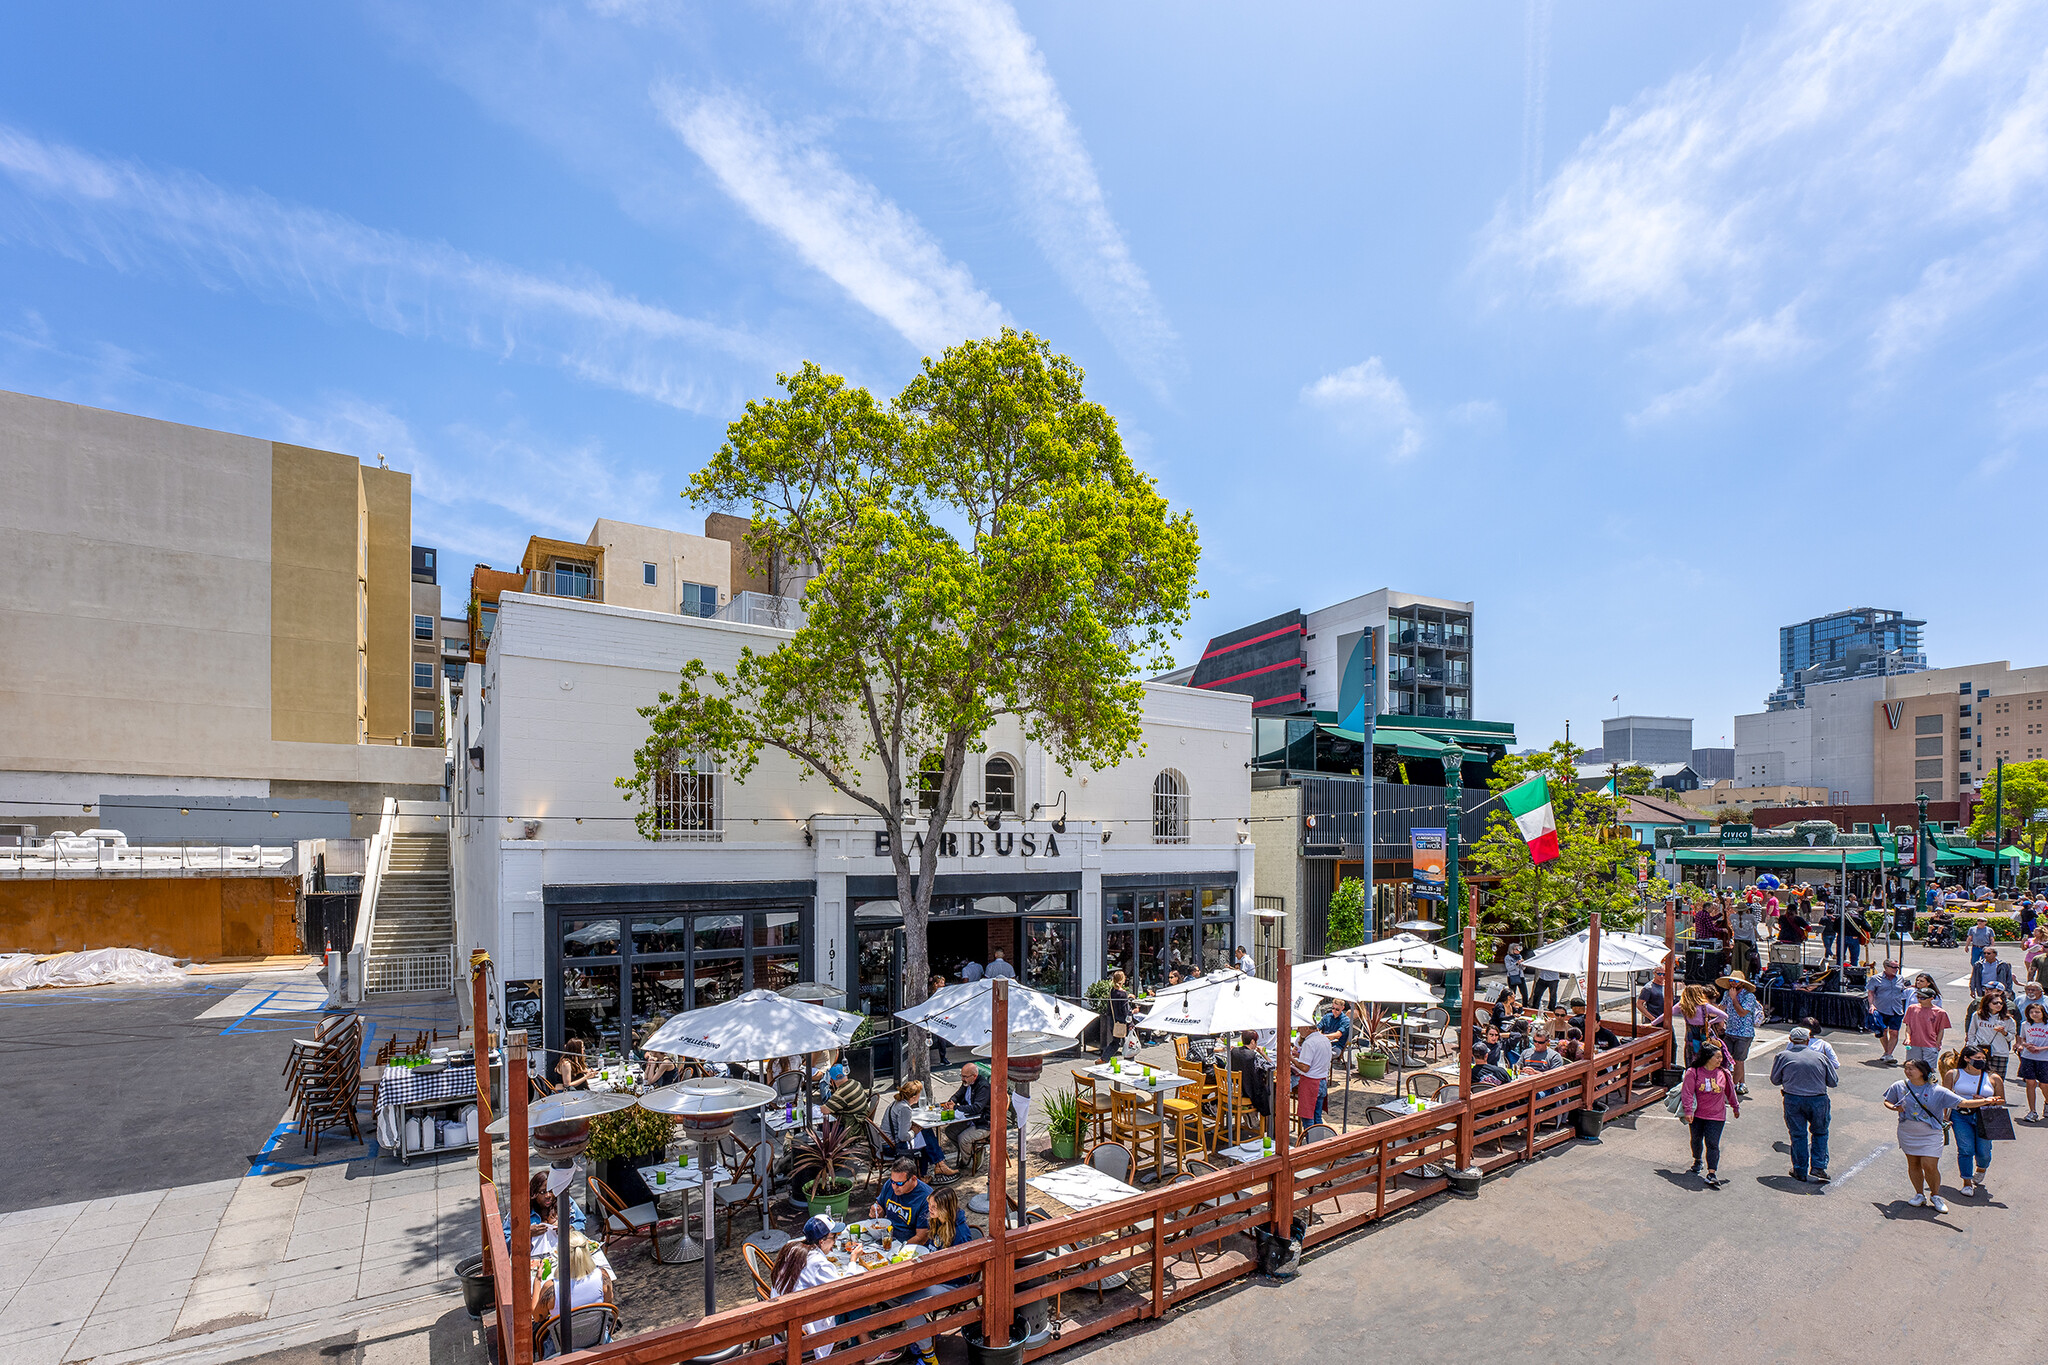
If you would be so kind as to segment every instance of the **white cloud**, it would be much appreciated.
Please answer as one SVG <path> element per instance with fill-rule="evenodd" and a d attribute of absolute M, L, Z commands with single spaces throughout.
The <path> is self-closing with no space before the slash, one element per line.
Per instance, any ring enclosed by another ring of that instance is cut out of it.
<path fill-rule="evenodd" d="M 757 368 L 781 358 L 759 339 L 623 295 L 601 280 L 552 278 L 371 227 L 331 212 L 284 203 L 261 193 L 228 191 L 192 173 L 151 171 L 133 163 L 107 160 L 0 125 L 0 180 L 15 193 L 0 196 L 0 238 L 125 271 L 184 276 L 214 290 L 242 289 L 268 302 L 302 305 L 411 337 L 439 339 L 510 358 L 539 359 L 599 383 L 698 413 L 725 411 L 737 404 L 737 385 L 717 378 L 733 359 Z"/>
<path fill-rule="evenodd" d="M 1792 300 L 1844 339 L 1870 340 L 1880 362 L 1919 344 L 2035 263 L 2043 191 L 2048 188 L 2048 8 L 2013 0 L 1967 5 L 1921 0 L 1874 6 L 1859 0 L 1800 0 L 1724 60 L 1682 73 L 1611 115 L 1556 171 L 1525 218 L 1501 211 L 1483 237 L 1481 261 L 1526 279 L 1537 298 L 1612 314 L 1695 319 L 1688 333 L 1714 365 L 1745 335 L 1770 345 L 1772 322 Z M 1811 349 L 1813 337 L 1776 337 L 1779 361 Z"/>
<path fill-rule="evenodd" d="M 975 285 L 968 269 L 952 261 L 917 221 L 867 183 L 846 172 L 826 151 L 767 118 L 762 112 L 732 96 L 690 94 L 666 85 L 654 89 L 655 103 L 674 131 L 696 152 L 729 195 L 759 223 L 786 241 L 807 263 L 839 284 L 854 299 L 927 353 L 999 330 L 1005 320 L 1002 309 Z"/>
<path fill-rule="evenodd" d="M 1331 414 L 1341 428 L 1356 434 L 1388 436 L 1394 442 L 1389 453 L 1393 459 L 1405 459 L 1417 453 L 1423 445 L 1423 431 L 1403 384 L 1386 370 L 1380 357 L 1373 356 L 1355 365 L 1322 376 L 1302 389 L 1302 400 Z"/>
<path fill-rule="evenodd" d="M 981 122 L 990 129 L 1019 182 L 1018 195 L 1038 245 L 1126 361 L 1162 395 L 1185 368 L 1178 339 L 1114 219 L 1093 160 L 1037 44 L 1023 28 L 1012 6 L 999 0 L 878 0 L 878 9 L 949 68 Z"/>

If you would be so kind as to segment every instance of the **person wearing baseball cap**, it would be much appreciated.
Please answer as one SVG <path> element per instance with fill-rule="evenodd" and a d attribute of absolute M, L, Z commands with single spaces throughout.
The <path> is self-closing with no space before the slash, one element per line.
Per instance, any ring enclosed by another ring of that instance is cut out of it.
<path fill-rule="evenodd" d="M 1883 975 L 1869 978 L 1866 988 L 1867 1010 L 1878 1018 L 1883 1051 L 1879 1063 L 1889 1066 L 1900 1064 L 1894 1055 L 1909 1000 L 1907 983 L 1900 977 L 1900 962 L 1888 959 L 1883 963 Z"/>
<path fill-rule="evenodd" d="M 1803 1026 L 1790 1030 L 1787 1048 L 1773 1059 L 1770 1081 L 1780 1088 L 1788 1133 L 1791 1159 L 1790 1177 L 1795 1181 L 1824 1183 L 1828 1180 L 1829 1136 L 1831 1105 L 1827 1090 L 1838 1085 L 1839 1073 L 1836 1058 L 1811 1046 L 1812 1032 Z"/>
<path fill-rule="evenodd" d="M 818 1214 L 804 1224 L 800 1237 L 786 1243 L 771 1274 L 770 1297 L 776 1297 L 825 1284 L 840 1278 L 842 1270 L 829 1259 L 844 1225 Z M 828 1317 L 804 1324 L 806 1333 L 820 1332 L 835 1326 L 837 1317 Z M 815 1347 L 815 1353 L 821 1356 L 830 1351 L 831 1345 Z"/>

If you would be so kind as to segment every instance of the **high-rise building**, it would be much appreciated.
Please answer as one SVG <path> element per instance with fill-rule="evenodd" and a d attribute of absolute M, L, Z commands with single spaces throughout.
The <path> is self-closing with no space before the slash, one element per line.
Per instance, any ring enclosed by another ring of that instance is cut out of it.
<path fill-rule="evenodd" d="M 1857 607 L 1780 628 L 1780 686 L 1766 699 L 1769 712 L 1804 707 L 1809 685 L 1873 676 L 1883 677 L 1926 670 L 1928 663 L 1922 649 L 1923 620 L 1909 619 L 1897 610 Z"/>
<path fill-rule="evenodd" d="M 1631 716 L 1603 718 L 1603 742 L 1600 760 L 1609 763 L 1654 765 L 1668 763 L 1689 763 L 1693 755 L 1692 737 L 1693 723 L 1690 718 Z"/>

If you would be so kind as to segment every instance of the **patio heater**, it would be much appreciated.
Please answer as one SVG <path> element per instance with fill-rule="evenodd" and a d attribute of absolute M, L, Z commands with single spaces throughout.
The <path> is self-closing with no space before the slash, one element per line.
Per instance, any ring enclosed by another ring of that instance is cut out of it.
<path fill-rule="evenodd" d="M 532 1150 L 558 1168 L 568 1168 L 589 1145 L 591 1120 L 602 1115 L 634 1106 L 634 1096 L 618 1092 L 564 1091 L 543 1097 L 528 1107 L 528 1140 Z M 565 1186 L 557 1195 L 557 1243 L 555 1261 L 555 1298 L 559 1327 L 559 1351 L 565 1355 L 572 1351 L 572 1305 L 569 1295 L 568 1252 L 571 1229 L 569 1192 Z M 495 1136 L 509 1137 L 510 1112 L 488 1125 L 486 1131 Z M 525 1197 L 524 1191 L 513 1191 L 514 1200 Z"/>
<path fill-rule="evenodd" d="M 636 1102 L 643 1108 L 671 1117 L 684 1132 L 685 1138 L 699 1143 L 703 1209 L 704 1316 L 709 1317 L 715 1310 L 715 1191 L 712 1181 L 712 1152 L 731 1131 L 738 1115 L 762 1108 L 777 1099 L 773 1088 L 756 1082 L 726 1079 L 697 1079 L 661 1087 L 640 1096 Z M 762 1205 L 766 1207 L 765 1183 L 762 1188 Z"/>
<path fill-rule="evenodd" d="M 1042 1075 L 1045 1059 L 1075 1046 L 1075 1039 L 1051 1032 L 1028 1030 L 1011 1034 L 1008 1040 L 1007 1073 L 1010 1091 L 1024 1099 L 1023 1111 L 1017 1115 L 1017 1187 L 1018 1225 L 1022 1227 L 1026 1209 L 1025 1180 L 1025 1135 L 1029 1113 L 1029 1100 L 1032 1084 Z M 985 1061 L 993 1057 L 993 1040 L 975 1049 L 972 1055 Z"/>
<path fill-rule="evenodd" d="M 814 982 L 798 982 L 778 990 L 777 994 L 783 997 L 828 1008 L 839 1008 L 845 997 L 845 990 L 826 983 Z"/>

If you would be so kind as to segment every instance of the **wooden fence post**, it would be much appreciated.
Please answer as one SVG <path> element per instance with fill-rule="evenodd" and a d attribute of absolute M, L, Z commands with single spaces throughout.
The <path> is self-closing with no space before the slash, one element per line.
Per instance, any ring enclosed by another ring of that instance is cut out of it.
<path fill-rule="evenodd" d="M 1286 1238 L 1291 1231 L 1293 1190 L 1291 1156 L 1296 1087 L 1292 1070 L 1291 979 L 1291 951 L 1282 947 L 1278 952 L 1277 983 L 1278 988 L 1274 1112 L 1276 1150 L 1280 1160 L 1273 1187 L 1274 1231 L 1276 1236 Z"/>
<path fill-rule="evenodd" d="M 1663 980 L 1665 1003 L 1665 1014 L 1662 1022 L 1664 1034 L 1664 1068 L 1668 1070 L 1678 1065 L 1674 1040 L 1674 1025 L 1677 1001 L 1675 961 L 1676 963 L 1676 904 L 1668 905 L 1665 917 L 1665 941 L 1667 953 L 1663 968 Z"/>
<path fill-rule="evenodd" d="M 1597 1091 L 1594 1062 L 1597 1055 L 1596 1035 L 1599 1024 L 1600 991 L 1599 980 L 1599 955 L 1602 919 L 1596 910 L 1589 917 L 1587 989 L 1581 1054 L 1587 1065 L 1583 1086 L 1581 1109 L 1592 1109 Z"/>
<path fill-rule="evenodd" d="M 494 1173 L 493 1138 L 486 1130 L 494 1118 L 490 1098 L 490 1062 L 491 1040 L 488 1027 L 488 1007 L 485 969 L 488 959 L 472 962 L 472 1039 L 475 1049 L 474 1069 L 477 1098 L 477 1169 L 482 1179 L 490 1180 Z M 489 1233 L 488 1220 L 480 1208 L 480 1233 L 487 1238 Z"/>
<path fill-rule="evenodd" d="M 1012 1313 L 1013 1267 L 1008 1250 L 1009 1220 L 1007 1213 L 1008 1117 L 1012 1111 L 1008 1080 L 1007 979 L 999 977 L 992 982 L 992 1031 L 990 1069 L 991 1096 L 988 1231 L 992 1254 L 983 1275 L 983 1340 L 992 1347 L 1009 1344 Z M 1026 1206 L 1021 1204 L 1016 1215 L 1021 1229 L 1026 1217 Z M 1005 1118 L 997 1121 L 993 1111 L 1000 1102 Z"/>
<path fill-rule="evenodd" d="M 511 1308 L 512 1342 L 499 1342 L 499 1359 L 510 1365 L 528 1365 L 533 1360 L 531 1307 L 531 1239 L 528 1228 L 529 1157 L 527 1047 L 525 1030 L 508 1031 L 505 1047 L 505 1082 L 508 1111 L 508 1224 L 514 1294 Z M 570 1198 L 566 1188 L 558 1197 Z"/>

